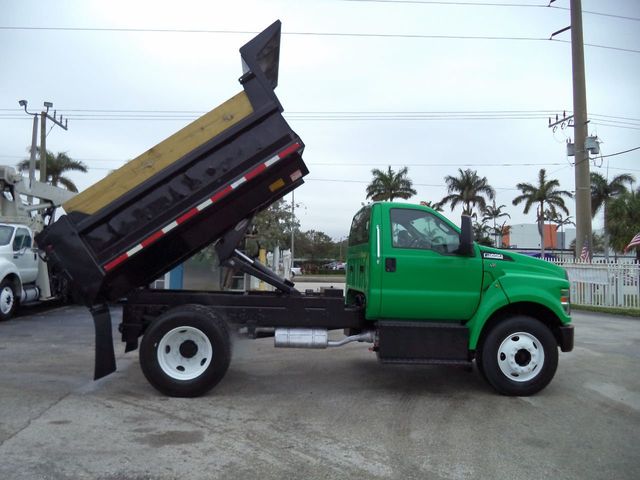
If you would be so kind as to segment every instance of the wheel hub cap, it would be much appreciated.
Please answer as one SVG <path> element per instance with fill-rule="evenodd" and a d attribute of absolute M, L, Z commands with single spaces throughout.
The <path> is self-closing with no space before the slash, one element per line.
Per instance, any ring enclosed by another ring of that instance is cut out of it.
<path fill-rule="evenodd" d="M 539 374 L 544 363 L 544 350 L 539 340 L 532 334 L 525 332 L 518 332 L 507 336 L 500 345 L 498 351 L 498 364 L 502 373 L 510 379 L 517 382 L 523 382 L 531 380 Z"/>
<path fill-rule="evenodd" d="M 157 357 L 159 366 L 166 375 L 178 380 L 191 380 L 197 378 L 205 372 L 211 363 L 213 355 L 213 349 L 211 343 L 205 333 L 194 327 L 185 326 L 176 328 L 166 333 L 161 339 L 157 348 Z"/>

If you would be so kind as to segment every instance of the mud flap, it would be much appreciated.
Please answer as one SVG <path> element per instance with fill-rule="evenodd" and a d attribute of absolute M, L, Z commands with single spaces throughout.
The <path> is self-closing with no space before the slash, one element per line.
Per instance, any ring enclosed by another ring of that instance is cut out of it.
<path fill-rule="evenodd" d="M 95 306 L 90 308 L 94 323 L 95 331 L 95 360 L 94 381 L 112 373 L 116 370 L 116 365 L 114 348 L 113 343 L 111 318 L 108 305 Z"/>

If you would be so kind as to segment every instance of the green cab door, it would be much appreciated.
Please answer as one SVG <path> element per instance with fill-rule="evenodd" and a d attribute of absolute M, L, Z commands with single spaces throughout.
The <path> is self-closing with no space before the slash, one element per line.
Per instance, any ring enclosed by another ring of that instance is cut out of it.
<path fill-rule="evenodd" d="M 480 300 L 482 280 L 482 260 L 476 247 L 474 256 L 463 256 L 456 253 L 459 245 L 459 231 L 442 217 L 419 207 L 391 207 L 387 214 L 383 214 L 382 256 L 381 281 L 381 317 L 395 319 L 419 319 L 441 321 L 456 321 L 467 320 L 473 316 Z"/>

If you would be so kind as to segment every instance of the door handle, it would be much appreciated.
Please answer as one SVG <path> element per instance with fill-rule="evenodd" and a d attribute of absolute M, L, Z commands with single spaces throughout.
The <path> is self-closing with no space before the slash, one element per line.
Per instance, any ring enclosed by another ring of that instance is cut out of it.
<path fill-rule="evenodd" d="M 388 272 L 395 272 L 396 270 L 396 258 L 391 257 L 387 257 L 386 259 L 385 257 L 385 271 Z"/>

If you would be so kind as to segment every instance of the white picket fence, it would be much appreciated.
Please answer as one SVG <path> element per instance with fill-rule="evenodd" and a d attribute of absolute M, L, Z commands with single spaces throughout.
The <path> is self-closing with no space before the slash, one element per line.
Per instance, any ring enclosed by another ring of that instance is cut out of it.
<path fill-rule="evenodd" d="M 569 277 L 571 292 L 571 304 L 604 307 L 640 308 L 640 265 L 632 263 L 591 263 L 567 260 L 555 262 L 567 271 Z"/>

